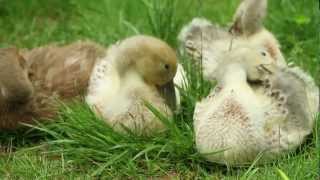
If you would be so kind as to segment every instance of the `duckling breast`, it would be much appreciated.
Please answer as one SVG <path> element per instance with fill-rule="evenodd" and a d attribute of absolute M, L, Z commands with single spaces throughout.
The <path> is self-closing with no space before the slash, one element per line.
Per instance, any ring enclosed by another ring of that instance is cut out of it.
<path fill-rule="evenodd" d="M 165 101 L 155 87 L 145 83 L 142 77 L 134 70 L 128 70 L 121 74 L 117 71 L 117 67 L 114 62 L 113 56 L 109 54 L 109 55 L 97 63 L 91 76 L 88 93 L 86 97 L 87 102 L 97 114 L 101 116 L 103 120 L 117 131 L 125 133 L 129 130 L 136 134 L 147 135 L 155 133 L 164 130 L 165 126 L 161 122 L 145 105 L 145 101 L 147 101 L 162 113 L 171 115 L 171 112 Z"/>
<path fill-rule="evenodd" d="M 149 89 L 146 87 L 143 89 L 137 89 L 134 91 L 127 97 L 130 102 L 123 112 L 118 114 L 108 121 L 114 126 L 117 131 L 125 132 L 123 126 L 131 131 L 136 134 L 141 135 L 149 135 L 157 133 L 164 131 L 166 127 L 156 115 L 147 107 L 145 103 L 149 103 L 161 113 L 166 116 L 171 116 L 172 114 L 171 110 L 166 104 L 163 98 L 161 98 L 160 94 L 153 90 Z"/>
<path fill-rule="evenodd" d="M 210 161 L 226 164 L 250 163 L 254 160 L 263 147 L 263 140 L 264 138 L 262 129 L 263 125 L 263 111 L 260 110 L 258 105 L 261 100 L 255 96 L 248 96 L 251 94 L 244 91 L 240 91 L 241 89 L 231 89 L 227 88 L 218 90 L 214 91 L 205 99 L 197 103 L 194 116 L 194 123 L 197 149 Z"/>

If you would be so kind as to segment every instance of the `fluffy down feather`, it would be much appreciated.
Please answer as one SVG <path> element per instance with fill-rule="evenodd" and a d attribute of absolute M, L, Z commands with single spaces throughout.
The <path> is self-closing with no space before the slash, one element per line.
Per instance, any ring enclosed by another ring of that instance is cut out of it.
<path fill-rule="evenodd" d="M 312 131 L 314 124 L 314 117 L 319 106 L 319 91 L 311 77 L 310 77 L 298 68 L 283 68 L 276 66 L 272 68 L 267 66 L 269 73 L 263 72 L 259 79 L 262 81 L 260 85 L 254 86 L 248 83 L 255 73 L 250 66 L 255 66 L 258 70 L 260 66 L 257 59 L 248 60 L 253 57 L 254 48 L 245 54 L 239 54 L 237 48 L 229 53 L 235 53 L 239 56 L 246 56 L 245 60 L 238 61 L 230 59 L 224 59 L 224 63 L 219 65 L 219 69 L 222 73 L 218 75 L 218 85 L 210 94 L 210 95 L 196 104 L 194 116 L 194 124 L 197 148 L 209 161 L 232 165 L 243 165 L 252 163 L 260 153 L 264 154 L 258 163 L 268 162 L 285 153 L 296 149 Z M 261 60 L 261 65 L 265 64 L 265 60 Z M 220 153 L 213 153 L 221 151 Z"/>

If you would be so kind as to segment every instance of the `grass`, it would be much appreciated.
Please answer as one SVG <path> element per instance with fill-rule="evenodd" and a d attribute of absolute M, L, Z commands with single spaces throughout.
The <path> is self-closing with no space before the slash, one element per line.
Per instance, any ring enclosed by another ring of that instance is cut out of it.
<path fill-rule="evenodd" d="M 320 117 L 317 118 L 317 125 L 306 143 L 295 152 L 271 164 L 239 168 L 225 167 L 207 162 L 195 151 L 192 126 L 192 118 L 195 102 L 209 92 L 211 85 L 201 78 L 201 72 L 194 68 L 185 57 L 180 57 L 188 75 L 187 80 L 191 85 L 182 92 L 183 108 L 175 115 L 173 123 L 169 123 L 166 118 L 155 112 L 170 127 L 167 133 L 151 137 L 138 137 L 131 135 L 122 135 L 114 132 L 92 113 L 84 104 L 76 103 L 61 106 L 61 113 L 54 124 L 40 125 L 33 130 L 14 132 L 0 132 L 0 179 L 63 179 L 122 178 L 142 179 L 151 177 L 193 179 L 313 179 L 319 178 L 320 141 L 319 137 Z M 106 46 L 128 36 L 140 33 L 152 35 L 162 38 L 174 47 L 178 46 L 176 39 L 182 25 L 188 22 L 195 16 L 202 16 L 212 21 L 225 24 L 231 21 L 233 12 L 240 1 L 200 0 L 177 1 L 163 0 L 125 0 L 121 1 L 107 0 L 93 1 L 77 0 L 31 0 L 27 1 L 9 0 L 0 0 L 0 47 L 5 47 L 13 45 L 23 48 L 30 48 L 53 42 L 57 42 L 63 44 L 80 39 L 90 39 Z M 300 66 L 314 77 L 318 85 L 320 84 L 320 73 L 319 34 L 318 30 L 319 18 L 318 2 L 307 0 L 294 1 L 290 0 L 269 0 L 269 15 L 264 25 L 276 35 L 282 45 L 284 53 L 288 62 L 292 62 Z"/>

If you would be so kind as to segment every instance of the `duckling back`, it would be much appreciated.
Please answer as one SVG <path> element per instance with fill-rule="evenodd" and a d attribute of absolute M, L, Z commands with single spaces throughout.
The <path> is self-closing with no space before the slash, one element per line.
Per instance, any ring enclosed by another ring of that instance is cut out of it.
<path fill-rule="evenodd" d="M 33 49 L 29 51 L 24 51 L 23 56 L 27 59 L 27 63 L 29 68 L 29 76 L 34 85 L 38 89 L 38 93 L 56 94 L 63 98 L 70 98 L 84 94 L 88 86 L 89 78 L 96 60 L 105 55 L 106 50 L 98 44 L 87 41 L 80 41 L 64 46 L 50 45 Z"/>

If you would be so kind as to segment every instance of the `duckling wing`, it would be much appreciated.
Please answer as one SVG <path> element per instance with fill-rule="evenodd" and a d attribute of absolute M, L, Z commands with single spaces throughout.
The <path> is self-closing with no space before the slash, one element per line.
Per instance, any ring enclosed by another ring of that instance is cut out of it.
<path fill-rule="evenodd" d="M 86 96 L 86 102 L 95 110 L 96 110 L 98 114 L 103 115 L 105 110 L 108 106 L 107 102 L 108 103 L 112 103 L 109 101 L 117 101 L 117 99 L 122 98 L 117 96 L 119 94 L 120 80 L 118 73 L 113 62 L 114 59 L 113 54 L 109 48 L 106 56 L 96 62 L 90 77 L 87 95 Z"/>
<path fill-rule="evenodd" d="M 64 98 L 73 97 L 82 94 L 86 90 L 91 72 L 95 63 L 98 58 L 104 56 L 105 52 L 105 49 L 97 44 L 87 41 L 81 42 L 81 41 L 69 45 L 58 47 L 60 46 L 53 45 L 32 49 L 33 50 L 23 52 L 23 56 L 27 59 L 27 63 L 29 67 L 31 81 L 43 91 L 49 93 L 55 93 Z"/>
<path fill-rule="evenodd" d="M 227 31 L 217 25 L 214 25 L 205 19 L 199 18 L 195 18 L 181 30 L 178 38 L 180 42 L 180 51 L 184 54 L 188 55 L 202 65 L 204 76 L 208 80 L 212 79 L 210 77 L 212 73 L 216 71 L 218 64 L 218 60 L 219 60 L 218 56 L 224 51 L 228 50 L 230 44 L 231 36 Z M 224 41 L 218 41 L 222 39 Z"/>
<path fill-rule="evenodd" d="M 262 102 L 261 107 L 262 112 L 259 124 L 259 129 L 256 130 L 261 132 L 259 133 L 262 135 L 260 151 L 264 152 L 265 158 L 271 159 L 276 157 L 282 152 L 286 151 L 291 148 L 289 146 L 288 136 L 289 136 L 288 132 L 283 129 L 283 124 L 285 124 L 288 117 L 289 111 L 286 105 L 287 101 L 287 94 L 280 90 L 272 86 L 269 80 L 267 80 L 267 83 L 264 83 L 264 87 L 260 87 L 256 89 L 256 93 L 260 96 Z"/>
<path fill-rule="evenodd" d="M 291 67 L 283 70 L 285 74 L 293 79 L 294 79 L 300 83 L 297 87 L 292 87 L 291 89 L 287 88 L 287 90 L 295 90 L 296 93 L 303 92 L 305 92 L 306 96 L 306 99 L 302 98 L 297 101 L 305 101 L 306 103 L 306 108 L 308 108 L 309 119 L 313 119 L 313 121 L 315 116 L 319 111 L 319 89 L 315 83 L 312 77 L 303 71 L 301 68 L 297 67 Z M 294 86 L 294 84 L 290 83 L 287 85 L 291 85 Z M 291 81 L 289 78 L 289 82 Z"/>
<path fill-rule="evenodd" d="M 180 42 L 181 47 L 181 51 L 186 53 L 197 60 L 201 60 L 199 59 L 204 56 L 203 52 L 215 41 L 223 39 L 230 38 L 230 34 L 222 28 L 217 25 L 213 25 L 212 23 L 205 19 L 201 18 L 194 18 L 190 23 L 183 27 L 178 37 L 178 39 Z"/>
<path fill-rule="evenodd" d="M 315 84 L 312 78 L 305 73 L 298 67 L 292 68 L 285 68 L 281 69 L 269 78 L 270 85 L 267 86 L 272 90 L 268 94 L 272 96 L 278 96 L 281 98 L 275 99 L 271 97 L 274 101 L 278 111 L 279 112 L 284 114 L 287 113 L 287 116 L 283 116 L 281 121 L 276 123 L 272 122 L 271 118 L 267 118 L 266 125 L 266 132 L 274 131 L 273 134 L 277 137 L 278 141 L 281 140 L 280 144 L 281 144 L 280 148 L 286 149 L 290 150 L 295 148 L 300 145 L 304 141 L 305 137 L 311 133 L 314 125 L 315 117 L 319 107 L 319 89 Z M 284 95 L 282 98 L 278 95 L 280 94 Z"/>

